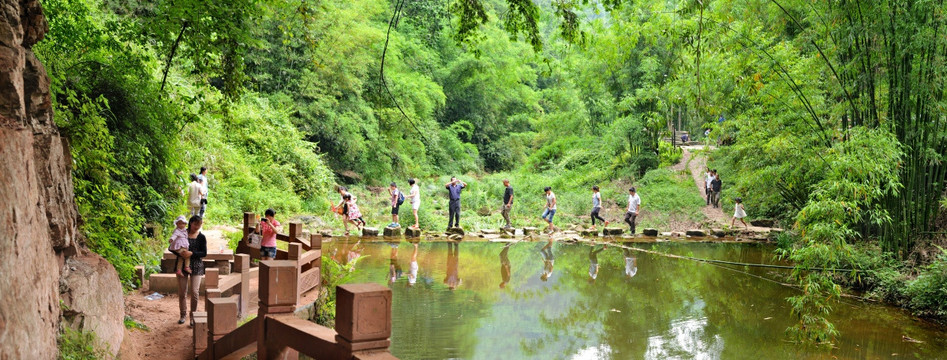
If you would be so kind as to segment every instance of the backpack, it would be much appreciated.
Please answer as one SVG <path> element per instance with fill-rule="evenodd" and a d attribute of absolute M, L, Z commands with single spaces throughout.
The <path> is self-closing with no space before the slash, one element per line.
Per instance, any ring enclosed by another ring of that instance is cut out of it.
<path fill-rule="evenodd" d="M 398 194 L 397 206 L 401 206 L 404 202 L 405 201 L 405 197 L 403 193 L 399 189 Z"/>

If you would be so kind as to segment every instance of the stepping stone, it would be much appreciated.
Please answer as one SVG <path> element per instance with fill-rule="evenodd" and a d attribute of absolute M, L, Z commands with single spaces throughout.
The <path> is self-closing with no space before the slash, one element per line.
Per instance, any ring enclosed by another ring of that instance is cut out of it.
<path fill-rule="evenodd" d="M 412 238 L 416 238 L 421 236 L 421 229 L 407 228 L 404 230 L 405 236 Z"/>
<path fill-rule="evenodd" d="M 692 230 L 687 230 L 685 234 L 688 236 L 699 237 L 705 237 L 706 233 L 702 230 L 698 229 L 690 229 Z"/>
<path fill-rule="evenodd" d="M 608 227 L 604 229 L 603 230 L 603 235 L 606 236 L 618 236 L 622 235 L 624 232 L 623 228 Z"/>
<path fill-rule="evenodd" d="M 659 235 L 663 237 L 670 237 L 675 236 L 675 233 L 671 232 L 661 232 Z"/>
<path fill-rule="evenodd" d="M 755 219 L 757 220 L 752 220 L 749 222 L 752 226 L 761 227 L 765 227 L 770 228 L 775 226 L 775 220 L 769 219 Z"/>
<path fill-rule="evenodd" d="M 379 235 L 379 231 L 377 228 L 365 227 L 364 228 L 362 233 L 363 237 L 368 237 L 377 236 Z"/>
<path fill-rule="evenodd" d="M 454 241 L 460 241 L 463 239 L 463 235 L 455 234 L 451 234 L 453 235 L 449 235 L 448 239 Z"/>
<path fill-rule="evenodd" d="M 722 229 L 712 229 L 711 231 L 714 236 L 718 237 L 722 237 L 726 236 L 726 232 Z"/>
<path fill-rule="evenodd" d="M 332 237 L 332 231 L 330 230 L 322 230 L 318 233 L 324 237 Z"/>
<path fill-rule="evenodd" d="M 505 239 L 511 239 L 515 237 L 513 235 L 506 232 L 505 232 L 501 234 L 500 233 L 500 238 Z"/>
<path fill-rule="evenodd" d="M 672 232 L 670 233 L 672 237 L 684 237 L 685 235 L 684 233 L 678 232 Z"/>
<path fill-rule="evenodd" d="M 537 233 L 538 231 L 539 230 L 535 227 L 524 227 L 523 230 L 524 235 L 533 235 Z"/>
<path fill-rule="evenodd" d="M 402 227 L 395 227 L 393 228 L 389 227 L 385 227 L 383 233 L 385 237 L 397 237 L 401 236 L 402 231 Z"/>
<path fill-rule="evenodd" d="M 581 234 L 583 237 L 597 237 L 598 235 L 598 231 L 596 230 L 583 230 L 582 229 Z"/>
<path fill-rule="evenodd" d="M 461 235 L 462 237 L 465 233 L 464 230 L 460 227 L 452 227 L 447 230 L 447 234 L 457 235 Z"/>
<path fill-rule="evenodd" d="M 658 235 L 658 231 L 655 229 L 651 228 L 647 228 L 642 231 L 642 233 L 643 235 L 648 236 L 656 236 Z"/>
<path fill-rule="evenodd" d="M 500 231 L 493 229 L 485 229 L 481 230 L 481 232 L 482 234 L 487 235 L 499 234 Z"/>

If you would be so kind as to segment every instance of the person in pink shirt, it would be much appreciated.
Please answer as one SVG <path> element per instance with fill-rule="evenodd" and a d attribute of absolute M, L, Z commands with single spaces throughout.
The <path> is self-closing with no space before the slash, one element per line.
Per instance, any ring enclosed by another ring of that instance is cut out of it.
<path fill-rule="evenodd" d="M 271 208 L 265 211 L 265 216 L 259 223 L 256 228 L 258 233 L 262 236 L 261 247 L 261 260 L 271 260 L 275 259 L 276 253 L 276 238 L 277 234 L 281 229 L 281 225 L 275 218 L 275 211 Z"/>

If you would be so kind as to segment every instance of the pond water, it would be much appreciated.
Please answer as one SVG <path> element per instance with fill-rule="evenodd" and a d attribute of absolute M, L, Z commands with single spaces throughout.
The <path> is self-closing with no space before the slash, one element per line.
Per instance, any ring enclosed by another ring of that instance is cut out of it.
<path fill-rule="evenodd" d="M 347 260 L 359 258 L 350 283 L 373 282 L 388 285 L 393 291 L 393 328 L 391 352 L 402 359 L 815 359 L 827 358 L 850 359 L 906 358 L 947 359 L 947 329 L 914 318 L 897 308 L 847 299 L 836 305 L 831 318 L 841 333 L 832 349 L 806 347 L 789 342 L 784 330 L 794 322 L 785 298 L 798 291 L 773 281 L 781 270 L 717 265 L 665 257 L 611 246 L 555 243 L 545 248 L 546 242 L 520 242 L 512 244 L 489 242 L 422 242 L 416 247 L 410 242 L 361 242 L 356 244 L 338 239 L 324 244 L 325 255 Z M 771 245 L 759 244 L 662 242 L 627 244 L 639 248 L 703 258 L 750 263 L 773 263 Z M 922 342 L 903 341 L 902 335 Z"/>

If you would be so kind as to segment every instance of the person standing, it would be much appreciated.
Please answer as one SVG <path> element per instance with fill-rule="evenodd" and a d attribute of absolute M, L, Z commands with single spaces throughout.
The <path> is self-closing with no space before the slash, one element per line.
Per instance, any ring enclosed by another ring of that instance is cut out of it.
<path fill-rule="evenodd" d="M 190 325 L 194 325 L 193 313 L 198 310 L 200 284 L 205 273 L 203 259 L 207 254 L 207 249 L 206 238 L 200 231 L 203 223 L 202 218 L 196 215 L 192 215 L 188 222 L 187 228 L 189 245 L 187 250 L 192 253 L 189 261 L 190 273 L 177 276 L 180 314 L 179 324 L 183 324 L 186 320 L 187 314 L 187 297 L 190 297 Z"/>
<path fill-rule="evenodd" d="M 641 202 L 640 198 L 636 193 L 635 187 L 631 187 L 629 190 L 628 205 L 624 221 L 629 225 L 631 234 L 635 234 L 635 225 L 636 219 L 639 214 L 641 206 Z"/>
<path fill-rule="evenodd" d="M 200 216 L 202 200 L 203 196 L 202 192 L 203 187 L 200 183 L 196 174 L 191 173 L 190 176 L 191 182 L 188 187 L 188 206 L 191 216 Z"/>
<path fill-rule="evenodd" d="M 714 208 L 719 208 L 719 201 L 720 193 L 722 189 L 722 183 L 720 179 L 719 174 L 714 169 L 714 178 L 711 183 L 712 191 L 712 204 Z"/>
<path fill-rule="evenodd" d="M 260 253 L 261 253 L 261 260 L 271 260 L 275 259 L 277 248 L 276 249 L 277 243 L 276 242 L 277 234 L 281 229 L 281 225 L 275 218 L 275 210 L 271 208 L 265 211 L 265 215 L 263 219 L 261 219 L 257 226 L 257 231 L 262 237 Z"/>
<path fill-rule="evenodd" d="M 444 185 L 448 189 L 449 201 L 449 212 L 448 231 L 455 226 L 460 228 L 460 208 L 461 210 L 460 198 L 462 190 L 468 185 L 455 177 L 451 177 L 451 181 Z"/>
<path fill-rule="evenodd" d="M 198 181 L 201 183 L 202 187 L 201 203 L 200 212 L 199 216 L 204 217 L 205 212 L 208 201 L 207 202 L 208 194 L 208 179 L 206 175 L 207 171 L 207 167 L 201 167 L 198 176 Z"/>
<path fill-rule="evenodd" d="M 555 231 L 555 227 L 553 224 L 553 219 L 557 209 L 557 202 L 555 194 L 552 192 L 551 187 L 547 186 L 544 189 L 546 196 L 546 205 L 543 213 L 541 217 L 548 223 L 547 230 L 550 234 Z"/>
<path fill-rule="evenodd" d="M 714 172 L 708 167 L 705 176 L 705 193 L 707 201 L 705 205 L 711 205 L 712 188 L 711 184 L 714 178 Z"/>
<path fill-rule="evenodd" d="M 403 203 L 405 199 L 404 195 L 401 192 L 398 188 L 395 182 L 391 182 L 388 190 L 390 195 L 391 207 L 392 223 L 387 226 L 390 228 L 400 227 L 399 218 L 399 213 L 400 207 Z"/>
<path fill-rule="evenodd" d="M 408 180 L 408 184 L 411 186 L 409 195 L 407 196 L 411 199 L 412 211 L 414 216 L 415 224 L 411 227 L 419 230 L 419 221 L 418 212 L 420 205 L 420 191 L 415 179 L 413 178 Z"/>
<path fill-rule="evenodd" d="M 512 228 L 510 216 L 511 209 L 514 196 L 514 191 L 508 179 L 504 179 L 503 184 L 505 187 L 503 198 L 503 205 L 501 210 L 501 214 L 505 221 L 505 228 L 508 229 Z"/>
<path fill-rule="evenodd" d="M 592 199 L 592 204 L 591 219 L 592 225 L 590 229 L 594 231 L 596 229 L 595 224 L 596 218 L 605 225 L 602 226 L 607 227 L 609 222 L 600 216 L 601 206 L 601 199 L 600 190 L 597 185 L 592 187 L 593 194 Z"/>

